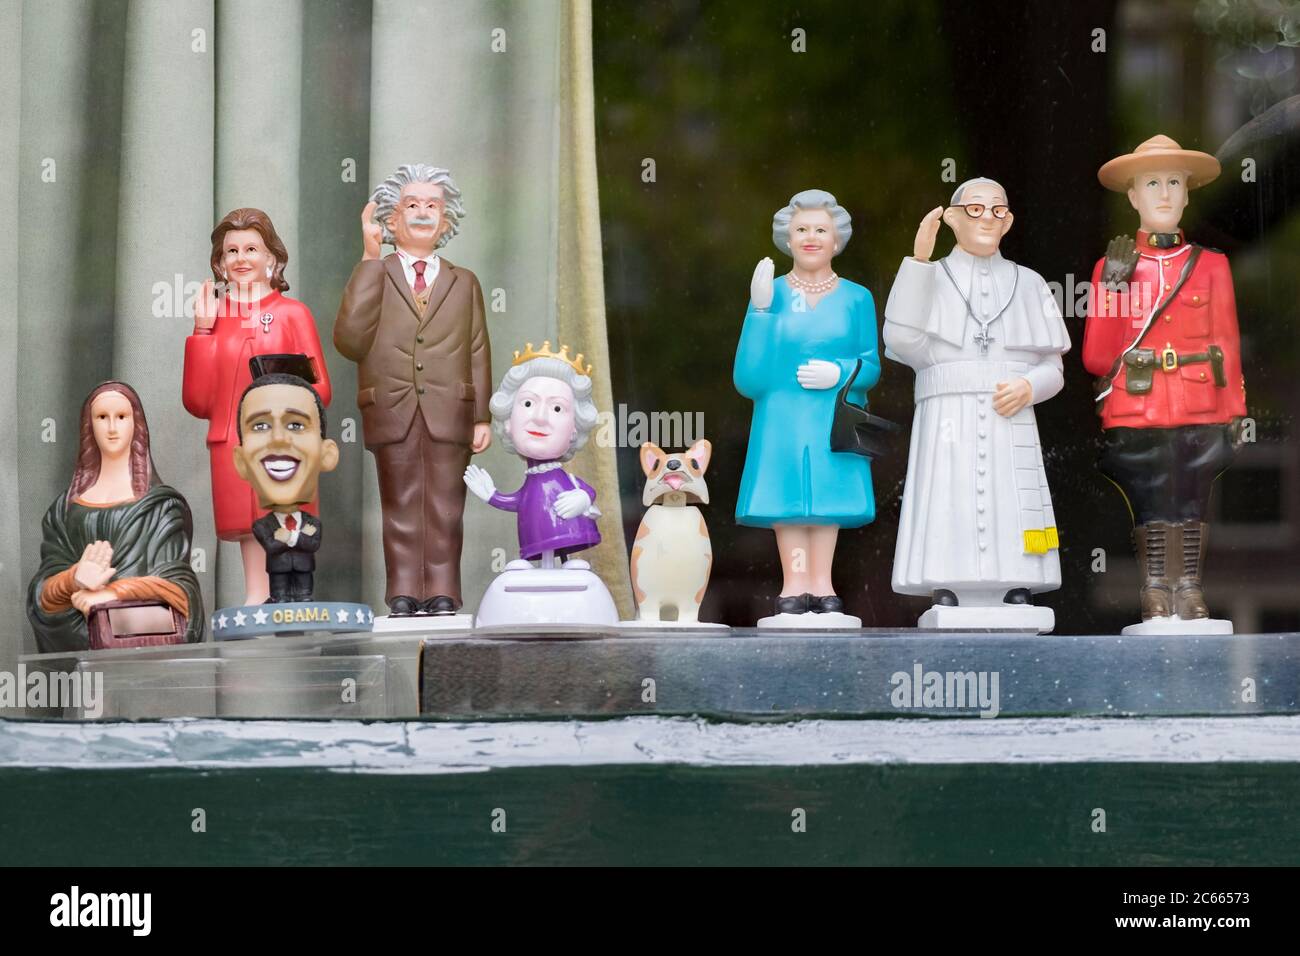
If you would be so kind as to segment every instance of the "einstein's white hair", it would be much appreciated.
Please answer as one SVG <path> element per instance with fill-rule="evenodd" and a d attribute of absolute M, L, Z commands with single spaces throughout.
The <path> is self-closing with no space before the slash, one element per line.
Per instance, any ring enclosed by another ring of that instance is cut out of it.
<path fill-rule="evenodd" d="M 992 179 L 983 177 L 975 177 L 964 182 L 957 186 L 950 200 L 949 206 L 960 205 L 966 188 L 976 185 L 989 185 L 994 186 L 1001 190 L 1005 198 L 1007 195 L 1007 190 L 1000 183 Z"/>
<path fill-rule="evenodd" d="M 466 214 L 460 201 L 461 193 L 447 169 L 421 163 L 403 165 L 376 187 L 369 198 L 377 204 L 373 219 L 382 226 L 384 241 L 393 245 L 395 238 L 388 225 L 388 220 L 396 209 L 403 187 L 412 182 L 422 182 L 440 185 L 443 190 L 444 204 L 443 215 L 448 225 L 439 239 L 435 248 L 442 248 L 458 233 L 460 221 Z"/>
<path fill-rule="evenodd" d="M 518 453 L 505 427 L 510 418 L 517 392 L 526 381 L 535 377 L 549 377 L 565 382 L 574 392 L 575 436 L 568 450 L 559 460 L 568 461 L 584 446 L 597 422 L 598 410 L 591 399 L 593 384 L 590 377 L 579 373 L 568 363 L 559 359 L 542 357 L 533 359 L 510 368 L 503 377 L 497 390 L 490 399 L 489 409 L 494 421 L 495 430 L 508 451 Z"/>
<path fill-rule="evenodd" d="M 790 254 L 789 231 L 792 219 L 799 210 L 824 209 L 830 214 L 836 236 L 835 256 L 842 253 L 847 245 L 852 234 L 851 217 L 847 210 L 840 206 L 832 194 L 822 189 L 808 189 L 797 193 L 792 197 L 788 205 L 780 209 L 774 214 L 772 228 L 773 242 L 782 253 Z"/>

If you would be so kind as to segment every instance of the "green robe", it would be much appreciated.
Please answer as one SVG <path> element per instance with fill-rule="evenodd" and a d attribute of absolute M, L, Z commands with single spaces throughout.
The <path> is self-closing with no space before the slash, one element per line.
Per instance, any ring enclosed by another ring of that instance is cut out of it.
<path fill-rule="evenodd" d="M 86 650 L 90 648 L 86 618 L 74 608 L 48 615 L 38 603 L 45 579 L 61 572 L 79 560 L 86 546 L 96 540 L 107 540 L 113 547 L 112 564 L 116 572 L 113 580 L 151 576 L 164 578 L 179 585 L 188 596 L 189 611 L 185 641 L 201 642 L 205 621 L 199 584 L 190 564 L 191 517 L 186 502 L 176 490 L 165 485 L 155 485 L 136 501 L 105 507 L 89 507 L 69 501 L 63 494 L 49 507 L 42 525 L 41 564 L 27 591 L 27 612 L 35 632 L 38 648 L 41 653 Z"/>

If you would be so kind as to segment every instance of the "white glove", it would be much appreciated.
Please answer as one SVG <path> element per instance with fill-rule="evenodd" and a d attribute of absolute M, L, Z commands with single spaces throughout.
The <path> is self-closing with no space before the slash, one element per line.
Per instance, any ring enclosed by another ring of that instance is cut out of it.
<path fill-rule="evenodd" d="M 496 491 L 496 487 L 492 478 L 486 470 L 475 464 L 470 464 L 464 474 L 464 481 L 470 491 L 482 500 L 488 502 Z"/>
<path fill-rule="evenodd" d="M 584 514 L 591 508 L 592 500 L 588 494 L 581 489 L 576 488 L 557 495 L 552 509 L 557 516 L 563 519 L 569 519 Z"/>
<path fill-rule="evenodd" d="M 813 359 L 798 368 L 796 375 L 798 383 L 805 389 L 816 390 L 823 390 L 833 388 L 839 381 L 841 374 L 840 368 L 836 363 L 823 360 Z"/>
<path fill-rule="evenodd" d="M 751 282 L 751 301 L 756 310 L 766 310 L 770 308 L 773 298 L 774 263 L 770 257 L 765 257 L 756 265 Z"/>

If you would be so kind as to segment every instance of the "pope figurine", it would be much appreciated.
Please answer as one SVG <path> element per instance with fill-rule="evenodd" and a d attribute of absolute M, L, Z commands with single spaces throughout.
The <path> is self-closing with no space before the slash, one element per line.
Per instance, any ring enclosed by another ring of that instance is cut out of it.
<path fill-rule="evenodd" d="M 566 346 L 553 353 L 548 340 L 538 351 L 529 342 L 523 352 L 515 351 L 513 365 L 488 403 L 495 427 L 505 447 L 525 459 L 524 484 L 513 492 L 501 493 L 486 470 L 472 463 L 464 471 L 464 483 L 472 493 L 495 508 L 516 513 L 520 558 L 510 562 L 485 593 L 475 622 L 478 626 L 530 623 L 616 623 L 618 614 L 607 591 L 586 561 L 572 555 L 600 543 L 595 489 L 563 467 L 585 444 L 598 419 L 592 397 L 591 367 L 580 354 L 571 359 Z"/>
<path fill-rule="evenodd" d="M 1190 192 L 1219 176 L 1221 164 L 1208 153 L 1183 149 L 1168 136 L 1158 135 L 1102 166 L 1097 176 L 1104 187 L 1125 194 L 1140 218 L 1136 236 L 1117 236 L 1094 268 L 1083 349 L 1084 365 L 1097 379 L 1096 398 L 1104 439 L 1099 469 L 1121 489 L 1134 520 L 1133 538 L 1143 582 L 1140 590 L 1141 624 L 1126 628 L 1124 633 L 1232 633 L 1231 621 L 1211 621 L 1202 589 L 1209 501 L 1214 480 L 1231 462 L 1240 444 L 1246 404 L 1234 291 L 1228 260 L 1223 253 L 1188 242 L 1179 226 Z"/>
<path fill-rule="evenodd" d="M 1055 624 L 1052 608 L 1033 606 L 1032 594 L 1060 588 L 1059 542 L 1033 406 L 1054 397 L 1064 386 L 1062 356 L 1071 343 L 1059 309 L 1042 276 L 1001 256 L 998 246 L 1014 221 L 1004 187 L 991 179 L 975 178 L 957 187 L 946 210 L 938 206 L 922 219 L 911 256 L 903 260 L 887 301 L 883 336 L 887 356 L 916 370 L 914 417 L 893 570 L 893 588 L 897 593 L 930 596 L 933 605 L 919 620 L 922 627 L 1014 627 L 1050 631 Z M 937 263 L 931 259 L 941 220 L 952 230 L 957 246 Z"/>

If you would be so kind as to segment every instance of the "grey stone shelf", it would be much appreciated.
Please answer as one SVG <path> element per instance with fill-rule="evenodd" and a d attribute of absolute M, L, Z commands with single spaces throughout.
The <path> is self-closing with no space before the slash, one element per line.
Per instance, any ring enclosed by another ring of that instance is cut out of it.
<path fill-rule="evenodd" d="M 1300 633 L 1217 637 L 1040 636 L 1024 634 L 863 631 L 848 633 L 778 633 L 748 629 L 721 635 L 645 632 L 581 639 L 540 636 L 435 638 L 425 640 L 422 656 L 421 714 L 446 719 L 705 715 L 718 718 L 883 717 L 1060 716 L 1140 716 L 1300 714 Z"/>
<path fill-rule="evenodd" d="M 442 720 L 697 715 L 726 720 L 784 720 L 814 717 L 855 718 L 1018 716 L 1228 716 L 1300 713 L 1300 634 L 1282 634 L 1192 638 L 1048 635 L 867 630 L 850 632 L 673 632 L 621 630 L 483 636 L 469 632 L 404 632 L 288 638 L 23 657 L 26 669 L 103 675 L 103 719 L 188 717 L 409 718 L 419 716 Z M 28 716 L 86 718 L 84 712 L 50 710 Z"/>

